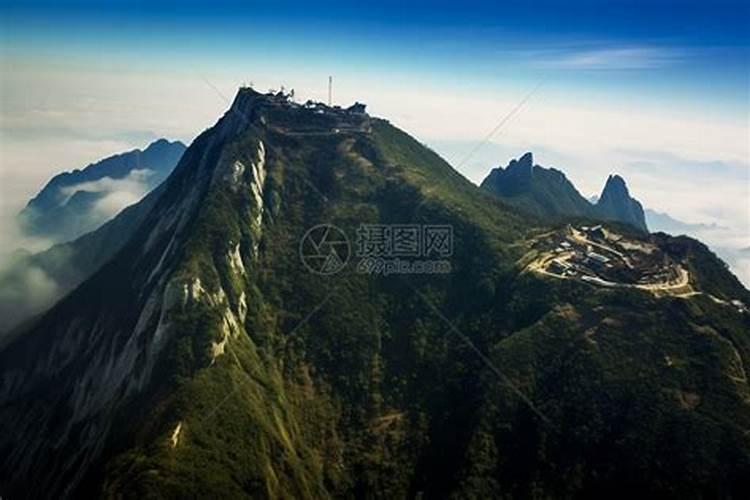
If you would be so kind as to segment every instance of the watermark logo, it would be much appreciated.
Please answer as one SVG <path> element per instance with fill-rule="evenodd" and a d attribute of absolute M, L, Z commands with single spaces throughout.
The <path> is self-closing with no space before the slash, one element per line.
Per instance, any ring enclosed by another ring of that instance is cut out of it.
<path fill-rule="evenodd" d="M 343 269 L 349 260 L 351 252 L 350 244 L 345 232 L 335 226 L 328 224 L 320 224 L 309 229 L 304 235 L 300 243 L 299 252 L 302 263 L 313 273 L 323 275 L 331 275 L 337 273 Z"/>
<path fill-rule="evenodd" d="M 445 274 L 451 272 L 451 263 L 449 259 L 453 254 L 453 227 L 448 225 L 388 224 L 361 224 L 356 231 L 356 241 L 355 254 L 357 261 L 354 269 L 357 273 L 382 275 L 405 274 Z M 300 257 L 307 269 L 316 274 L 330 275 L 340 272 L 347 264 L 352 253 L 349 239 L 343 230 L 330 224 L 321 224 L 313 227 L 304 234 L 299 247 Z"/>
<path fill-rule="evenodd" d="M 361 273 L 386 275 L 397 274 L 444 274 L 451 272 L 451 262 L 447 259 L 453 255 L 453 228 L 449 225 L 391 224 L 363 224 L 358 227 L 356 254 L 359 259 L 356 270 Z"/>
<path fill-rule="evenodd" d="M 390 224 L 361 224 L 357 231 L 357 256 L 361 258 L 370 257 L 395 258 L 446 258 L 452 256 L 453 250 L 453 228 L 449 225 Z"/>

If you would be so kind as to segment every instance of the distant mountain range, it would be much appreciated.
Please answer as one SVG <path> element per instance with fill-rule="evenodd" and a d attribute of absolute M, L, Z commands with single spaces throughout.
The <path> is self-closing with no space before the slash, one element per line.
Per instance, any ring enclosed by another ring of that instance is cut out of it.
<path fill-rule="evenodd" d="M 715 223 L 708 224 L 698 223 L 691 223 L 682 221 L 675 218 L 666 213 L 660 212 L 647 208 L 645 210 L 646 222 L 653 232 L 659 231 L 674 235 L 695 233 L 696 232 L 723 229 L 725 228 Z"/>
<path fill-rule="evenodd" d="M 528 152 L 517 160 L 512 160 L 506 168 L 498 167 L 493 169 L 481 184 L 482 188 L 529 212 L 542 217 L 583 217 L 624 223 L 644 232 L 648 230 L 643 209 L 639 201 L 631 197 L 624 179 L 617 175 L 610 175 L 597 202 L 593 204 L 583 197 L 562 172 L 553 168 L 545 168 L 534 164 L 532 153 Z"/>
<path fill-rule="evenodd" d="M 69 291 L 58 301 L 16 329 L 0 349 L 0 494 L 4 498 L 631 498 L 743 497 L 750 488 L 750 389 L 746 375 L 750 356 L 750 293 L 703 244 L 691 238 L 622 230 L 623 223 L 579 224 L 558 214 L 640 221 L 623 181 L 608 179 L 600 208 L 588 205 L 561 173 L 534 166 L 530 154 L 494 174 L 481 190 L 431 150 L 386 120 L 368 116 L 361 105 L 345 109 L 317 103 L 298 104 L 282 93 L 264 94 L 242 87 L 224 116 L 194 140 L 166 181 L 99 229 L 35 258 L 34 264 L 68 282 Z M 376 273 L 359 266 L 372 255 L 420 262 L 419 272 Z M 424 272 L 429 259 L 446 259 L 448 272 Z M 309 264 L 333 258 L 338 272 L 321 272 Z M 74 273 L 55 262 L 58 254 L 77 265 Z M 605 271 L 614 282 L 595 278 L 597 270 Z"/>
<path fill-rule="evenodd" d="M 95 230 L 70 241 L 56 244 L 44 251 L 36 253 L 18 251 L 13 262 L 0 271 L 0 347 L 4 342 L 3 336 L 7 336 L 24 321 L 44 311 L 90 276 L 115 255 L 130 238 L 162 192 L 162 187 L 158 186 L 136 203 L 127 207 Z"/>
<path fill-rule="evenodd" d="M 158 139 L 143 150 L 138 149 L 112 156 L 71 172 L 64 172 L 53 177 L 19 214 L 20 227 L 29 235 L 46 238 L 55 242 L 69 241 L 100 226 L 126 206 L 135 202 L 162 182 L 174 168 L 187 147 L 179 141 L 171 142 L 165 139 Z"/>

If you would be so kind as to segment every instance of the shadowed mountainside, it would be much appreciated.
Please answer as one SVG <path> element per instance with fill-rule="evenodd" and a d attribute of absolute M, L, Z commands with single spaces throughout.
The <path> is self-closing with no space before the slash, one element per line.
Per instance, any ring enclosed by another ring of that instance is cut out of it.
<path fill-rule="evenodd" d="M 532 153 L 527 153 L 517 160 L 512 160 L 506 168 L 497 167 L 491 171 L 481 184 L 482 188 L 498 196 L 529 213 L 542 217 L 551 217 L 559 219 L 569 217 L 579 217 L 624 223 L 646 232 L 647 228 L 643 210 L 639 202 L 631 197 L 624 180 L 619 175 L 610 175 L 596 203 L 591 203 L 583 197 L 561 171 L 534 165 Z"/>

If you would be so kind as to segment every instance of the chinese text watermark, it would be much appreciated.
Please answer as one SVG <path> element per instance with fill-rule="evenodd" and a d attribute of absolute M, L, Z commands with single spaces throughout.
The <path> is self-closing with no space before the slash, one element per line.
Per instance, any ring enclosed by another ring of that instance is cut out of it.
<path fill-rule="evenodd" d="M 444 224 L 361 224 L 356 231 L 355 255 L 357 262 L 354 269 L 358 273 L 379 275 L 408 274 L 445 274 L 452 271 L 450 259 L 453 255 L 454 235 L 452 226 Z M 342 270 L 348 263 L 351 252 L 348 236 L 341 228 L 328 224 L 322 224 L 313 227 L 306 232 L 300 244 L 300 257 L 304 265 L 313 273 L 324 275 L 334 274 Z"/>

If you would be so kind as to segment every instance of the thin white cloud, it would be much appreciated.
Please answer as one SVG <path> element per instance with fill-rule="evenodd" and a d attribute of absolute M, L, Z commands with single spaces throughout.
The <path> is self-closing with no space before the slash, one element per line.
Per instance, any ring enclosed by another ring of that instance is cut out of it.
<path fill-rule="evenodd" d="M 552 69 L 595 70 L 628 70 L 651 69 L 675 65 L 684 61 L 686 56 L 685 51 L 681 49 L 657 47 L 615 47 L 596 49 L 588 49 L 558 52 L 551 52 L 539 54 L 535 64 L 540 67 Z"/>
<path fill-rule="evenodd" d="M 96 215 L 104 221 L 114 216 L 124 208 L 138 201 L 150 191 L 148 180 L 155 172 L 149 169 L 137 169 L 131 171 L 126 177 L 118 179 L 106 177 L 93 181 L 89 181 L 65 187 L 61 191 L 69 198 L 77 192 L 82 191 L 104 194 L 93 206 L 97 213 L 91 215 Z"/>
<path fill-rule="evenodd" d="M 23 320 L 48 308 L 60 295 L 61 291 L 59 285 L 39 267 L 27 265 L 21 259 L 12 265 L 0 267 L 0 343 L 3 334 L 9 331 Z"/>
<path fill-rule="evenodd" d="M 154 172 L 149 169 L 133 169 L 126 177 L 120 178 L 113 178 L 108 176 L 92 181 L 87 181 L 64 187 L 60 190 L 69 197 L 79 191 L 83 191 L 100 193 L 105 192 L 120 191 L 124 190 L 129 191 L 140 191 L 145 183 L 146 184 L 148 179 Z"/>

